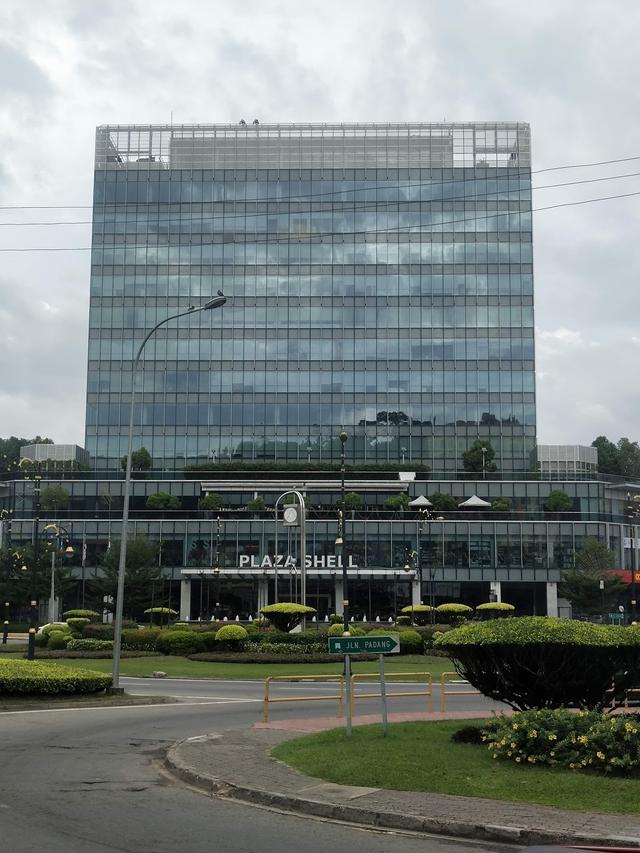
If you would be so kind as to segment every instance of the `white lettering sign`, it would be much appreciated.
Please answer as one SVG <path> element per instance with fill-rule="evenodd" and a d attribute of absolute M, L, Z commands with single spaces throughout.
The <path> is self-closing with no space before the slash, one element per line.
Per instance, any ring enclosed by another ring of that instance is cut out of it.
<path fill-rule="evenodd" d="M 254 555 L 239 555 L 239 566 L 255 569 L 287 569 L 296 567 L 296 559 L 290 555 L 266 555 L 262 557 Z M 330 555 L 318 556 L 306 555 L 305 562 L 305 568 L 336 569 L 341 569 L 343 564 L 341 555 Z M 359 568 L 350 554 L 347 563 L 347 568 Z"/>

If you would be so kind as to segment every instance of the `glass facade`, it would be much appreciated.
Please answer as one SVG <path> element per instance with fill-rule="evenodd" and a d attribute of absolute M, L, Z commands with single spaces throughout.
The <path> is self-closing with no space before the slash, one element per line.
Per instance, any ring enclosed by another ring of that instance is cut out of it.
<path fill-rule="evenodd" d="M 188 317 L 162 328 L 146 346 L 135 414 L 135 446 L 146 446 L 157 468 L 172 469 L 201 460 L 337 461 L 341 449 L 335 435 L 344 427 L 349 435 L 349 462 L 414 461 L 447 473 L 461 468 L 461 454 L 479 436 L 491 441 L 500 471 L 526 471 L 535 442 L 535 408 L 530 156 L 528 124 L 485 124 L 156 126 L 99 127 L 96 138 L 86 443 L 98 469 L 117 467 L 125 450 L 132 379 L 131 360 L 146 331 L 169 314 L 202 302 L 221 288 L 230 299 L 223 310 Z"/>

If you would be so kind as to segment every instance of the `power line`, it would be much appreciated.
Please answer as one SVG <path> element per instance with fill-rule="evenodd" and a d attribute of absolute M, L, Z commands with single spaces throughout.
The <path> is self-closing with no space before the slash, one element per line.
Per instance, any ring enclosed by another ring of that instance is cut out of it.
<path fill-rule="evenodd" d="M 640 155 L 590 163 L 556 166 L 535 170 L 530 170 L 523 166 L 506 167 L 515 169 L 515 174 L 500 175 L 468 178 L 454 178 L 443 181 L 434 180 L 422 182 L 408 183 L 407 188 L 432 185 L 444 185 L 454 183 L 463 183 L 473 180 L 496 180 L 530 174 L 538 174 L 551 171 L 580 168 L 586 168 L 640 160 Z M 0 210 L 57 210 L 80 209 L 92 209 L 93 205 L 14 205 L 0 206 Z M 363 187 L 353 189 L 335 190 L 324 193 L 310 194 L 299 196 L 290 196 L 282 201 L 303 200 L 329 195 L 333 195 L 362 191 Z M 374 184 L 366 188 L 367 192 L 374 189 L 389 189 L 389 183 Z M 281 201 L 278 199 L 259 199 L 258 198 L 241 200 L 245 202 L 270 202 Z M 401 182 L 409 179 L 396 179 Z M 482 168 L 481 164 L 475 168 Z M 446 168 L 460 168 L 451 166 Z M 606 178 L 593 180 L 606 180 Z"/>
<path fill-rule="evenodd" d="M 502 191 L 496 190 L 491 192 L 470 194 L 445 199 L 377 201 L 348 208 L 340 208 L 340 213 L 363 212 L 371 210 L 377 210 L 388 205 L 417 204 L 436 202 L 463 201 L 514 193 L 518 191 Z M 182 217 L 172 220 L 181 225 L 191 222 L 208 222 L 241 217 L 245 219 L 250 218 L 270 215 L 265 211 L 260 212 L 248 213 L 203 214 L 195 217 Z M 0 222 L 0 227 L 35 227 L 89 225 L 95 224 L 93 219 L 72 221 L 24 222 Z M 532 187 L 532 191 L 572 186 L 640 176 L 640 172 L 619 175 L 565 182 L 555 184 Z M 163 214 L 163 218 L 150 214 L 150 224 L 172 222 L 171 214 Z M 502 198 L 491 199 L 500 202 L 518 201 L 518 199 Z M 285 203 L 297 197 L 278 199 L 278 203 Z M 332 211 L 309 211 L 313 213 L 327 213 Z M 497 215 L 507 215 L 510 211 L 505 211 Z M 402 210 L 388 212 L 413 212 Z M 274 211 L 271 215 L 280 215 Z M 308 198 L 314 198 L 313 194 Z M 425 213 L 429 211 L 417 211 Z"/>
<path fill-rule="evenodd" d="M 357 236 L 365 234 L 388 233 L 408 234 L 417 233 L 414 229 L 423 230 L 428 227 L 441 227 L 446 224 L 461 224 L 467 221 L 473 221 L 514 214 L 544 211 L 564 207 L 577 206 L 611 200 L 636 196 L 640 195 L 640 191 L 563 203 L 534 208 L 529 211 L 518 211 L 496 212 L 486 215 L 476 216 L 461 220 L 453 220 L 449 222 L 381 229 L 367 229 L 350 232 L 328 232 L 304 235 L 285 235 L 278 237 L 251 238 L 240 241 L 227 241 L 216 245 L 247 245 L 261 243 L 299 243 L 304 240 L 319 240 L 326 237 L 334 237 Z M 15 252 L 84 251 L 91 251 L 92 247 L 27 247 L 21 248 L 11 247 L 9 248 L 0 248 L 0 252 Z M 108 246 L 100 244 L 96 247 L 110 249 L 131 247 L 136 244 L 128 244 L 122 243 Z"/>

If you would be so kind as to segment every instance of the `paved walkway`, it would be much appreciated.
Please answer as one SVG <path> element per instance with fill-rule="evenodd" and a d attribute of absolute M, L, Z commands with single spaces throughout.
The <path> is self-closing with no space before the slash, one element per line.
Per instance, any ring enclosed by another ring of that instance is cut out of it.
<path fill-rule="evenodd" d="M 505 801 L 338 785 L 307 776 L 270 757 L 271 748 L 301 732 L 319 731 L 344 724 L 339 719 L 326 718 L 280 721 L 255 724 L 252 730 L 192 738 L 181 742 L 168 749 L 166 765 L 184 780 L 203 789 L 213 796 L 227 797 L 290 811 L 371 826 L 521 844 L 584 844 L 640 848 L 640 816 L 594 814 Z M 454 719 L 487 716 L 482 713 L 426 713 L 390 714 L 389 721 Z M 354 716 L 354 726 L 381 721 L 379 715 Z"/>

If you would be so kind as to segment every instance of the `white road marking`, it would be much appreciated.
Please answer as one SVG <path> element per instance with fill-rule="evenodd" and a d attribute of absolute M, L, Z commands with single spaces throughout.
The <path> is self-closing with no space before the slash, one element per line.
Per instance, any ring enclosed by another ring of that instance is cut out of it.
<path fill-rule="evenodd" d="M 211 699 L 211 697 L 204 697 L 207 701 L 193 702 L 159 703 L 144 705 L 95 706 L 78 708 L 55 708 L 8 711 L 0 712 L 0 719 L 6 716 L 13 715 L 57 713 L 63 713 L 95 711 L 136 710 L 141 710 L 153 708 L 180 709 L 185 707 L 209 705 L 253 703 L 262 702 L 261 699 L 230 698 L 222 699 Z"/>

